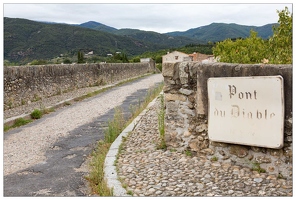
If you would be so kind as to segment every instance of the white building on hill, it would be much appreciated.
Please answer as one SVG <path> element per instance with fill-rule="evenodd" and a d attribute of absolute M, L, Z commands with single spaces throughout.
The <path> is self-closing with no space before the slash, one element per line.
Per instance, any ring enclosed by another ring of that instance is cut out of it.
<path fill-rule="evenodd" d="M 166 55 L 162 56 L 162 63 L 171 62 L 181 62 L 187 60 L 185 59 L 189 57 L 189 55 L 178 51 L 174 51 L 170 53 L 168 52 Z"/>

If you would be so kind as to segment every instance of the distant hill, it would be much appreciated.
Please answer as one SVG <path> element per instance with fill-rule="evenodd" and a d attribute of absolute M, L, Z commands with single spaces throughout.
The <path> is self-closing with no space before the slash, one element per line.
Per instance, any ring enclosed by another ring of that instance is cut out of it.
<path fill-rule="evenodd" d="M 165 48 L 169 47 L 167 46 L 174 47 L 178 47 L 186 45 L 192 43 L 204 43 L 204 41 L 201 41 L 195 38 L 192 39 L 187 37 L 180 36 L 176 36 L 174 37 L 159 33 L 151 31 L 145 31 L 137 29 L 128 29 L 130 28 L 122 29 L 118 29 L 96 22 L 92 21 L 88 21 L 90 22 L 83 23 L 79 25 L 78 26 L 106 32 L 114 34 L 131 38 L 139 40 L 150 43 L 156 44 L 164 47 Z"/>
<path fill-rule="evenodd" d="M 114 34 L 128 37 L 143 41 L 148 41 L 151 43 L 157 44 L 166 48 L 167 44 L 174 44 L 174 47 L 177 47 L 184 46 L 191 43 L 205 43 L 195 38 L 191 38 L 180 36 L 169 36 L 165 34 L 161 34 L 156 32 L 150 31 L 146 31 L 135 29 L 120 29 L 116 31 L 115 30 Z"/>
<path fill-rule="evenodd" d="M 11 18 L 4 17 L 4 59 L 16 62 L 29 62 L 35 59 L 50 59 L 58 56 L 61 54 L 66 54 L 75 55 L 80 50 L 86 53 L 93 50 L 95 55 L 106 56 L 106 54 L 118 51 L 124 52 L 128 55 L 138 55 L 147 51 L 153 51 L 165 48 L 177 47 L 191 43 L 191 42 L 195 40 L 184 38 L 184 41 L 167 40 L 167 43 L 158 44 L 148 40 L 140 40 L 132 37 L 113 34 L 105 31 L 100 31 L 78 26 L 63 24 L 38 22 L 25 19 Z M 88 25 L 92 24 L 93 28 L 98 23 L 88 23 Z M 164 37 L 168 38 L 171 36 L 164 35 Z M 113 28 L 106 28 L 110 31 Z"/>
<path fill-rule="evenodd" d="M 244 38 L 249 37 L 251 29 L 257 32 L 259 37 L 266 39 L 273 35 L 272 28 L 273 26 L 277 25 L 276 23 L 264 25 L 259 27 L 255 26 L 250 26 L 240 25 L 232 23 L 231 24 L 221 23 L 213 23 L 209 25 L 196 28 L 193 28 L 183 32 L 176 31 L 163 34 L 151 31 L 146 31 L 135 29 L 118 29 L 111 27 L 105 25 L 97 22 L 89 22 L 79 25 L 80 26 L 103 31 L 136 39 L 149 42 L 156 43 L 160 45 L 165 45 L 168 43 L 172 42 L 172 38 L 176 40 L 178 44 L 183 45 L 188 42 L 195 43 L 204 44 L 210 41 L 215 42 L 224 40 L 228 38 Z M 170 35 L 172 37 L 166 37 Z"/>
<path fill-rule="evenodd" d="M 272 34 L 272 26 L 276 24 L 269 24 L 261 27 L 249 26 L 245 26 L 234 24 L 214 23 L 206 26 L 190 29 L 184 32 L 172 32 L 164 34 L 151 31 L 146 31 L 135 29 L 117 29 L 97 22 L 91 21 L 77 25 L 46 22 L 38 22 L 25 19 L 11 18 L 4 17 L 4 59 L 13 62 L 20 62 L 25 63 L 30 62 L 35 59 L 51 59 L 61 54 L 68 55 L 77 55 L 78 51 L 88 52 L 93 51 L 95 55 L 102 56 L 119 51 L 124 53 L 129 56 L 135 56 L 143 53 L 143 52 L 182 47 L 193 44 L 205 44 L 209 41 L 215 42 L 229 38 L 248 37 L 251 29 L 255 30 L 261 38 L 269 38 Z"/>
<path fill-rule="evenodd" d="M 103 24 L 101 23 L 96 22 L 92 21 L 88 21 L 90 22 L 86 22 L 78 25 L 78 26 L 86 28 L 94 29 L 95 30 L 104 31 L 110 33 L 115 33 L 113 32 L 117 31 L 117 29 Z"/>
<path fill-rule="evenodd" d="M 233 24 L 219 23 L 212 23 L 212 24 L 205 26 L 200 27 L 187 30 L 188 31 L 180 32 L 172 32 L 166 33 L 167 35 L 172 36 L 180 36 L 187 37 L 193 39 L 197 39 L 206 42 L 210 41 L 215 42 L 224 40 L 228 38 L 245 38 L 249 36 L 252 29 L 257 32 L 259 37 L 266 39 L 273 35 L 272 28 L 272 27 L 277 24 L 268 24 L 260 27 L 252 26 L 248 26 L 240 25 L 232 23 Z"/>

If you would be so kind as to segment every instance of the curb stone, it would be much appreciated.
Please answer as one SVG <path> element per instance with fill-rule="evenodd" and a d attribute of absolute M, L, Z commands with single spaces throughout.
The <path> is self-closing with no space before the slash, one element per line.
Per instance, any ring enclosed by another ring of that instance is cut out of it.
<path fill-rule="evenodd" d="M 122 138 L 127 136 L 131 131 L 133 131 L 140 121 L 142 117 L 143 116 L 144 116 L 149 109 L 149 108 L 155 104 L 157 99 L 163 92 L 161 92 L 156 98 L 152 100 L 144 110 L 126 127 L 111 145 L 105 159 L 104 166 L 104 177 L 107 182 L 108 187 L 113 189 L 113 192 L 114 196 L 130 196 L 132 195 L 128 195 L 126 190 L 122 187 L 121 183 L 118 179 L 115 163 L 119 148 L 122 142 Z"/>

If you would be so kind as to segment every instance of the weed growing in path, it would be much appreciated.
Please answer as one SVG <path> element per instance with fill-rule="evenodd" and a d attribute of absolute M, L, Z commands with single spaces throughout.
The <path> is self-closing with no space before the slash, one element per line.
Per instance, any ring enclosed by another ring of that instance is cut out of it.
<path fill-rule="evenodd" d="M 267 171 L 265 169 L 261 168 L 260 163 L 256 162 L 254 163 L 253 164 L 253 168 L 252 169 L 253 171 L 257 171 L 259 173 L 264 173 Z"/>
<path fill-rule="evenodd" d="M 27 120 L 23 118 L 18 118 L 18 120 L 17 118 L 12 126 L 4 125 L 4 131 L 8 131 L 9 129 L 19 127 L 27 124 L 33 121 L 31 120 Z"/>
<path fill-rule="evenodd" d="M 125 122 L 122 108 L 118 107 L 116 107 L 115 110 L 114 119 L 108 122 L 108 127 L 105 133 L 105 142 L 108 143 L 112 143 L 117 137 L 121 132 L 123 129 L 126 122 Z"/>
<path fill-rule="evenodd" d="M 102 141 L 99 141 L 98 144 L 97 148 L 93 151 L 92 156 L 91 154 L 92 158 L 90 164 L 90 174 L 86 177 L 85 178 L 89 181 L 91 189 L 93 194 L 97 194 L 101 196 L 113 196 L 113 192 L 112 189 L 109 189 L 105 180 L 104 179 L 104 164 L 105 158 L 111 145 L 111 143 L 106 143 Z"/>
<path fill-rule="evenodd" d="M 160 110 L 158 114 L 158 126 L 160 137 L 160 144 L 158 145 L 158 149 L 166 149 L 165 136 L 165 115 L 164 102 L 164 98 L 163 94 L 160 95 L 160 99 L 161 105 Z"/>
<path fill-rule="evenodd" d="M 90 184 L 92 189 L 92 194 L 97 194 L 101 196 L 112 196 L 113 193 L 112 190 L 108 189 L 106 181 L 104 178 L 104 164 L 106 156 L 108 152 L 108 149 L 125 127 L 133 121 L 135 117 L 139 115 L 147 106 L 161 91 L 163 87 L 163 83 L 157 87 L 149 90 L 146 96 L 144 101 L 136 108 L 132 106 L 132 115 L 129 119 L 125 121 L 124 118 L 122 109 L 118 107 L 116 108 L 113 120 L 109 121 L 107 130 L 105 132 L 105 136 L 104 141 L 99 142 L 97 148 L 92 155 L 92 158 L 90 166 L 91 166 L 91 171 L 88 177 L 86 177 Z M 128 194 L 132 195 L 132 191 L 128 191 Z M 116 160 L 115 163 L 116 165 Z"/>
<path fill-rule="evenodd" d="M 35 109 L 31 114 L 31 118 L 34 119 L 40 119 L 41 118 L 43 114 L 42 111 L 38 110 L 40 109 Z"/>

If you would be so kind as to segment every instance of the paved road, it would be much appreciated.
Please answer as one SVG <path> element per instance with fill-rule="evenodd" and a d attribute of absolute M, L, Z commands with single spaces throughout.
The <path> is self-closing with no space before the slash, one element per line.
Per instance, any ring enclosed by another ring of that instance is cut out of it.
<path fill-rule="evenodd" d="M 41 119 L 19 128 L 8 131 L 4 135 L 4 196 L 89 196 L 89 190 L 84 177 L 88 172 L 88 168 L 87 159 L 94 148 L 98 140 L 103 139 L 104 129 L 108 120 L 112 119 L 114 114 L 114 107 L 121 106 L 127 115 L 130 111 L 130 105 L 138 104 L 145 96 L 149 88 L 158 84 L 164 80 L 161 74 L 155 74 L 112 89 L 93 97 L 67 107 L 60 109 L 53 113 L 46 115 Z"/>

